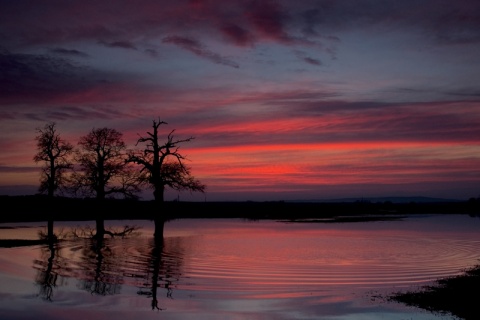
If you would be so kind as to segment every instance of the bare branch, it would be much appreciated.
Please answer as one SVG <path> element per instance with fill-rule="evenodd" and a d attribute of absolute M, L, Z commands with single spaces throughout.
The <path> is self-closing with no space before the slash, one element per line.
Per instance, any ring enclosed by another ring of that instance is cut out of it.
<path fill-rule="evenodd" d="M 44 162 L 41 174 L 39 191 L 43 194 L 46 190 L 49 196 L 53 196 L 55 191 L 62 190 L 65 186 L 66 181 L 65 176 L 66 171 L 72 169 L 73 166 L 70 157 L 73 152 L 73 145 L 72 145 L 61 138 L 56 129 L 56 125 L 53 121 L 47 124 L 42 128 L 36 128 L 38 134 L 35 138 L 38 152 L 34 155 L 33 160 L 36 162 Z"/>
<path fill-rule="evenodd" d="M 153 119 L 152 124 L 153 132 L 147 132 L 148 138 L 139 135 L 136 145 L 140 143 L 145 143 L 144 149 L 129 153 L 128 161 L 135 163 L 143 167 L 141 171 L 147 175 L 149 184 L 154 190 L 155 201 L 164 202 L 164 193 L 165 187 L 169 187 L 175 190 L 187 190 L 204 192 L 206 187 L 191 176 L 189 168 L 184 165 L 183 161 L 187 160 L 185 156 L 180 153 L 180 145 L 195 139 L 192 136 L 185 139 L 174 139 L 175 128 L 167 134 L 165 143 L 159 144 L 159 137 L 158 128 L 162 125 L 167 123 L 159 119 L 157 121 Z M 173 162 L 170 158 L 175 159 Z"/>
<path fill-rule="evenodd" d="M 115 129 L 105 128 L 94 129 L 85 136 L 81 137 L 79 143 L 80 149 L 77 150 L 76 159 L 80 166 L 82 171 L 77 171 L 72 174 L 72 186 L 75 193 L 80 192 L 85 195 L 92 195 L 99 199 L 104 199 L 108 196 L 113 195 L 120 195 L 126 198 L 138 199 L 137 195 L 140 191 L 141 180 L 136 180 L 139 174 L 136 170 L 132 170 L 128 165 L 128 155 L 126 150 L 126 146 L 122 138 L 122 134 Z"/>

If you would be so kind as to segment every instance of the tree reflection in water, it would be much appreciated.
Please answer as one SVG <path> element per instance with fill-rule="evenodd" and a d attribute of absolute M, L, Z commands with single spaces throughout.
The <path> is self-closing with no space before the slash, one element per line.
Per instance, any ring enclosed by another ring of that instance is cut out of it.
<path fill-rule="evenodd" d="M 121 287 L 123 280 L 121 269 L 116 252 L 110 248 L 108 241 L 103 238 L 95 237 L 96 238 L 86 240 L 83 250 L 83 259 L 81 263 L 81 269 L 83 269 L 83 279 L 80 279 L 79 288 L 96 295 L 111 295 L 120 293 Z"/>
<path fill-rule="evenodd" d="M 69 232 L 57 234 L 53 234 L 49 220 L 48 233 L 39 232 L 40 240 L 44 240 L 48 245 L 41 248 L 41 258 L 34 260 L 33 268 L 37 269 L 37 274 L 35 278 L 35 283 L 40 286 L 39 296 L 52 302 L 53 288 L 63 285 L 58 283 L 59 279 L 74 278 L 79 279 L 78 288 L 99 295 L 111 295 L 119 293 L 123 282 L 122 267 L 119 263 L 118 253 L 111 249 L 108 240 L 98 236 L 99 232 L 87 227 L 83 228 L 74 228 Z M 120 237 L 124 238 L 135 234 L 137 227 L 125 226 L 122 231 L 102 231 L 113 237 Z M 74 254 L 67 258 L 63 257 L 61 253 L 62 249 L 76 252 L 80 247 L 81 257 Z"/>
<path fill-rule="evenodd" d="M 151 246 L 150 256 L 145 274 L 140 278 L 144 278 L 137 293 L 148 297 L 152 299 L 151 304 L 152 310 L 164 310 L 158 306 L 158 288 L 166 289 L 166 297 L 171 299 L 175 283 L 179 281 L 180 275 L 180 265 L 181 261 L 179 256 L 174 255 L 167 259 L 165 255 L 166 249 L 166 244 L 163 235 L 165 220 L 157 220 L 155 223 L 155 231 Z"/>
<path fill-rule="evenodd" d="M 121 294 L 122 285 L 136 286 L 138 295 L 145 296 L 151 299 L 151 310 L 162 310 L 159 301 L 161 295 L 172 300 L 173 290 L 181 277 L 182 252 L 182 244 L 174 239 L 164 239 L 164 229 L 165 221 L 160 219 L 155 222 L 155 230 L 154 235 L 147 244 L 142 238 L 132 239 L 136 234 L 137 227 L 126 227 L 120 232 L 108 232 L 106 238 L 97 236 L 99 231 L 88 227 L 82 228 L 74 228 L 68 232 L 52 236 L 51 231 L 47 232 L 50 236 L 42 233 L 41 237 L 48 240 L 47 245 L 41 248 L 41 257 L 34 260 L 33 266 L 37 271 L 34 282 L 40 287 L 38 296 L 49 301 L 53 301 L 54 289 L 66 285 L 67 279 L 72 278 L 79 280 L 76 287 L 93 295 L 103 296 Z M 159 294 L 159 289 L 167 290 L 165 295 Z"/>
<path fill-rule="evenodd" d="M 37 274 L 35 279 L 35 283 L 40 286 L 39 296 L 45 299 L 45 300 L 52 301 L 53 292 L 53 288 L 57 286 L 58 273 L 53 270 L 53 264 L 54 264 L 56 248 L 54 243 L 52 242 L 45 247 L 41 249 L 42 255 L 42 259 L 34 261 L 34 268 L 37 269 Z"/>
<path fill-rule="evenodd" d="M 48 244 L 40 248 L 41 255 L 41 259 L 35 259 L 33 268 L 37 270 L 37 273 L 35 278 L 35 282 L 40 288 L 38 295 L 39 296 L 48 301 L 52 301 L 53 293 L 53 289 L 62 284 L 58 282 L 61 277 L 60 276 L 63 270 L 69 270 L 68 265 L 67 267 L 68 262 L 60 256 L 60 249 L 58 239 L 64 236 L 64 234 L 57 235 L 53 233 L 53 221 L 49 220 L 48 223 L 48 233 L 39 232 L 39 238 Z"/>

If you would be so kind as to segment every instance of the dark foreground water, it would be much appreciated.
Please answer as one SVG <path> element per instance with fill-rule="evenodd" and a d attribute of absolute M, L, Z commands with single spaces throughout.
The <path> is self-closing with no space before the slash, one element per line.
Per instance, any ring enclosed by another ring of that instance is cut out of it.
<path fill-rule="evenodd" d="M 0 319 L 116 319 L 210 319 L 361 319 L 455 319 L 448 315 L 438 315 L 383 299 L 388 293 L 410 290 L 429 283 L 437 278 L 459 274 L 464 269 L 478 264 L 480 256 L 480 219 L 462 215 L 417 215 L 398 221 L 339 223 L 289 223 L 273 221 L 255 221 L 211 219 L 196 219 L 176 220 L 165 223 L 163 236 L 155 240 L 153 223 L 149 221 L 105 221 L 106 227 L 119 231 L 125 225 L 136 226 L 138 231 L 125 238 L 105 238 L 104 242 L 84 238 L 96 224 L 87 222 L 55 222 L 55 232 L 65 239 L 54 245 L 31 245 L 0 249 Z M 38 239 L 38 232 L 45 231 L 46 224 L 38 223 L 0 224 L 0 239 Z M 82 237 L 72 237 L 72 231 Z"/>

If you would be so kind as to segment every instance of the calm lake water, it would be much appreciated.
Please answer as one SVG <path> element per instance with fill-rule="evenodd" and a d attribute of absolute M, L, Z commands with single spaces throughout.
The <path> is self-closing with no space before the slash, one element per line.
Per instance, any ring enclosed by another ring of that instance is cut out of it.
<path fill-rule="evenodd" d="M 93 222 L 55 222 L 55 232 L 66 239 L 54 245 L 33 245 L 0 249 L 0 319 L 183 319 L 343 319 L 455 319 L 447 315 L 438 315 L 383 299 L 389 293 L 414 289 L 441 277 L 459 274 L 463 270 L 478 264 L 480 256 L 480 219 L 462 215 L 413 215 L 398 221 L 335 223 L 290 223 L 274 221 L 249 221 L 237 219 L 188 219 L 165 222 L 163 237 L 155 241 L 153 221 L 105 221 L 106 227 L 121 230 L 124 225 L 137 226 L 136 232 L 125 238 L 107 238 L 102 242 L 70 236 L 74 230 L 78 235 L 96 226 Z M 38 232 L 46 230 L 46 223 L 0 223 L 0 239 L 38 239 Z"/>

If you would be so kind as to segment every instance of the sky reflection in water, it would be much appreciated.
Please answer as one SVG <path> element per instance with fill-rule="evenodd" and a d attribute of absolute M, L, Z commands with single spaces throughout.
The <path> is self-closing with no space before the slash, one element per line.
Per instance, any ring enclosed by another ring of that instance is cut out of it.
<path fill-rule="evenodd" d="M 89 239 L 69 239 L 52 246 L 29 246 L 0 249 L 0 319 L 102 319 L 106 318 L 127 319 L 262 319 L 452 319 L 382 300 L 376 296 L 423 285 L 439 277 L 456 274 L 478 262 L 480 243 L 480 219 L 457 215 L 411 217 L 403 221 L 330 224 L 207 219 L 169 221 L 165 225 L 163 238 L 155 240 L 153 236 L 153 223 L 146 221 L 106 221 L 107 228 L 127 224 L 140 226 L 138 234 L 125 239 L 106 239 L 102 242 Z M 44 228 L 42 223 L 16 225 L 17 229 L 0 229 L 0 238 L 34 238 L 37 231 Z M 66 234 L 69 230 L 85 226 L 87 222 L 56 222 L 56 232 Z"/>

